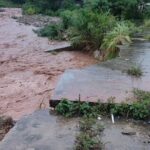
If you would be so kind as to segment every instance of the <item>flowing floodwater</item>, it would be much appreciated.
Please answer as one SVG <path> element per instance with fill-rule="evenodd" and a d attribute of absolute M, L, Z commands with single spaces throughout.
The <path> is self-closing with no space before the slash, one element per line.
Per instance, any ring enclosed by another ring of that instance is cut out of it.
<path fill-rule="evenodd" d="M 48 107 L 48 101 L 51 97 L 51 93 L 54 89 L 57 81 L 60 75 L 67 69 L 80 68 L 96 63 L 94 59 L 87 54 L 81 52 L 75 51 L 65 51 L 53 54 L 44 52 L 52 47 L 59 46 L 65 44 L 65 42 L 60 42 L 50 41 L 46 38 L 40 38 L 32 31 L 36 27 L 25 25 L 17 22 L 11 17 L 20 17 L 22 14 L 21 9 L 7 8 L 0 12 L 0 115 L 9 115 L 14 119 L 18 119 L 24 115 L 31 113 L 38 109 L 42 102 L 42 107 Z"/>

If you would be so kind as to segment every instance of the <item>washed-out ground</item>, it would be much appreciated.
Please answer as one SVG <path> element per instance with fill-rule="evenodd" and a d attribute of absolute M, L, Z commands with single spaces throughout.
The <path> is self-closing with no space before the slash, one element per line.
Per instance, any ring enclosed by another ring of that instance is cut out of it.
<path fill-rule="evenodd" d="M 13 119 L 18 120 L 24 115 L 30 114 L 41 107 L 48 108 L 48 102 L 55 87 L 57 81 L 60 75 L 67 69 L 80 68 L 96 63 L 93 57 L 88 55 L 88 54 L 77 51 L 64 51 L 57 53 L 45 53 L 44 51 L 66 44 L 66 42 L 60 42 L 50 41 L 46 38 L 41 38 L 36 35 L 32 30 L 37 28 L 31 25 L 27 25 L 17 22 L 13 17 L 21 17 L 22 15 L 21 9 L 17 9 L 5 8 L 0 13 L 0 115 L 4 115 L 13 117 Z"/>

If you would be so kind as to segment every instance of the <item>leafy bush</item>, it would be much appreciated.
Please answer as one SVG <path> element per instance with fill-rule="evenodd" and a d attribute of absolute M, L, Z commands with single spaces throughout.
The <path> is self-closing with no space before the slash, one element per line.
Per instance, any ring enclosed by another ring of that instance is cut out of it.
<path fill-rule="evenodd" d="M 61 8 L 64 9 L 74 9 L 76 4 L 75 5 L 75 0 L 63 0 L 62 3 L 62 4 Z"/>
<path fill-rule="evenodd" d="M 89 105 L 91 104 L 84 102 L 86 103 L 78 103 L 78 102 L 76 103 L 69 101 L 65 99 L 63 99 L 56 107 L 56 111 L 57 113 L 67 117 L 69 117 L 78 115 L 81 116 L 79 115 L 84 116 L 88 116 L 94 114 L 94 113 L 91 106 Z"/>
<path fill-rule="evenodd" d="M 23 13 L 29 15 L 33 15 L 38 13 L 39 12 L 38 8 L 34 7 L 36 6 L 31 5 L 27 6 L 29 5 L 24 5 L 23 8 L 24 8 L 23 11 L 24 9 Z"/>
<path fill-rule="evenodd" d="M 135 96 L 137 100 L 131 104 L 123 104 L 115 105 L 115 107 L 113 107 L 111 111 L 116 115 L 124 116 L 129 117 L 136 119 L 140 119 L 142 120 L 150 118 L 150 92 L 140 91 L 142 90 L 135 89 L 134 92 Z"/>
<path fill-rule="evenodd" d="M 63 35 L 63 31 L 61 30 L 63 30 L 61 25 L 47 25 L 49 26 L 45 26 L 45 27 L 40 29 L 40 30 L 35 31 L 38 35 L 44 37 L 48 37 L 49 39 L 62 40 L 64 39 Z"/>
<path fill-rule="evenodd" d="M 118 18 L 131 19 L 143 19 L 144 17 L 147 13 L 147 8 L 145 6 L 145 2 L 146 4 L 147 0 L 121 0 L 122 1 L 118 0 L 108 0 L 111 2 L 111 6 L 110 7 L 111 11 L 114 15 L 120 17 Z"/>
<path fill-rule="evenodd" d="M 136 101 L 130 104 L 125 103 L 117 104 L 110 102 L 112 103 L 104 104 L 99 103 L 97 104 L 92 104 L 85 102 L 77 102 L 75 103 L 65 99 L 66 100 L 62 100 L 56 107 L 56 112 L 61 115 L 68 117 L 77 116 L 83 116 L 95 118 L 101 114 L 108 114 L 112 113 L 117 116 L 122 116 L 124 117 L 144 120 L 150 118 L 150 92 L 140 91 L 142 90 L 135 89 L 133 92 L 135 96 L 136 100 Z M 85 127 L 83 125 L 81 129 L 84 130 Z"/>
<path fill-rule="evenodd" d="M 74 107 L 74 103 L 65 99 L 63 99 L 56 107 L 56 109 L 57 113 L 58 113 L 64 116 L 69 117 L 74 115 L 74 109 L 77 109 Z"/>
<path fill-rule="evenodd" d="M 28 12 L 26 10 L 29 8 L 31 8 L 31 6 L 37 9 L 38 10 L 37 13 L 49 14 L 53 14 L 51 13 L 47 13 L 50 12 L 55 12 L 60 9 L 73 9 L 75 6 L 75 1 L 73 0 L 62 0 L 64 1 L 60 0 L 27 0 L 25 4 L 26 6 L 27 7 L 23 7 L 24 11 L 24 12 Z"/>
<path fill-rule="evenodd" d="M 77 10 L 72 11 L 70 10 L 64 10 L 66 11 L 62 11 L 60 14 L 61 19 L 62 17 L 63 23 L 63 28 L 66 29 L 68 29 L 71 25 L 72 27 L 72 23 L 73 19 L 72 20 L 73 15 L 77 13 Z"/>
<path fill-rule="evenodd" d="M 79 124 L 80 129 L 80 133 L 77 137 L 76 140 L 75 149 L 78 150 L 101 150 L 103 148 L 103 144 L 100 139 L 100 134 L 103 130 L 104 129 L 100 124 L 96 124 L 96 119 L 90 118 L 85 117 L 85 118 L 82 119 Z"/>
<path fill-rule="evenodd" d="M 82 10 L 74 11 L 74 13 L 72 15 L 71 21 L 72 25 L 69 29 L 68 31 L 71 42 L 72 40 L 73 45 L 79 47 L 83 47 L 87 50 L 92 51 L 100 48 L 101 44 L 106 33 L 106 32 L 110 31 L 113 26 L 115 23 L 115 18 L 109 14 L 107 13 L 99 13 L 91 11 L 87 9 L 80 9 Z"/>
<path fill-rule="evenodd" d="M 140 66 L 134 66 L 129 69 L 127 71 L 128 74 L 136 77 L 139 77 L 143 75 L 143 73 Z"/>
<path fill-rule="evenodd" d="M 20 7 L 22 5 L 19 5 L 23 3 L 23 1 L 21 0 L 20 3 L 15 3 L 11 0 L 0 0 L 0 7 Z"/>
<path fill-rule="evenodd" d="M 110 2 L 107 0 L 84 0 L 84 7 L 90 9 L 94 11 L 107 12 L 109 11 L 110 7 Z"/>

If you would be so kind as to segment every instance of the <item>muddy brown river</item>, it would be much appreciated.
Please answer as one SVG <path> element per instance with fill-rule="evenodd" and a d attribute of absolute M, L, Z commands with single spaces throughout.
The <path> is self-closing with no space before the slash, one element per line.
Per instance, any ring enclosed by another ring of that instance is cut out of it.
<path fill-rule="evenodd" d="M 48 102 L 54 89 L 60 75 L 67 69 L 80 68 L 91 65 L 96 63 L 93 57 L 85 53 L 77 51 L 63 51 L 56 54 L 48 53 L 43 52 L 51 47 L 58 46 L 65 43 L 63 42 L 50 41 L 46 38 L 37 37 L 37 35 L 32 31 L 35 27 L 26 25 L 16 22 L 12 17 L 22 15 L 21 9 L 12 8 L 6 9 L 2 12 L 0 12 L 0 115 L 5 115 L 13 117 L 13 119 L 18 120 L 24 115 L 29 114 L 40 108 L 42 102 L 42 107 L 47 108 L 48 106 Z"/>

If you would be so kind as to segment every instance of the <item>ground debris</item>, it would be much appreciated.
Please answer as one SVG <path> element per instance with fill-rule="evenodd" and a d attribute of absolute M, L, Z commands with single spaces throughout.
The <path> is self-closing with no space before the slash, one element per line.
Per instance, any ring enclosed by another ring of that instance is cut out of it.
<path fill-rule="evenodd" d="M 12 118 L 11 117 L 7 117 L 3 116 L 4 117 L 0 117 L 0 142 L 8 132 L 14 125 L 14 122 Z"/>
<path fill-rule="evenodd" d="M 133 130 L 129 128 L 125 129 L 121 132 L 123 135 L 130 135 L 128 136 L 136 135 L 136 132 Z"/>

